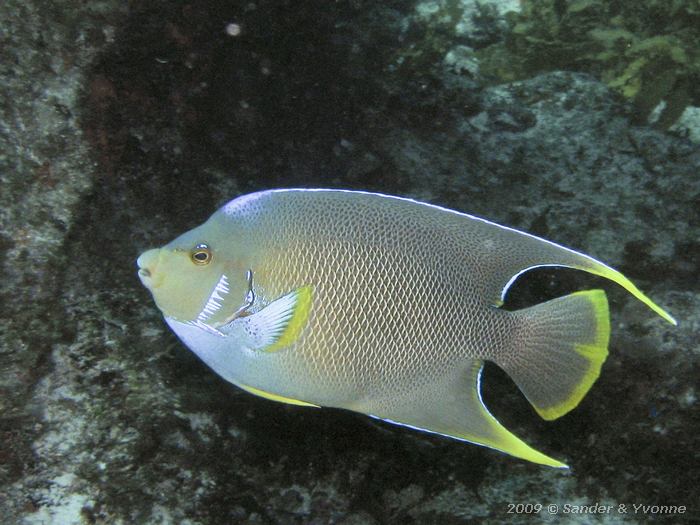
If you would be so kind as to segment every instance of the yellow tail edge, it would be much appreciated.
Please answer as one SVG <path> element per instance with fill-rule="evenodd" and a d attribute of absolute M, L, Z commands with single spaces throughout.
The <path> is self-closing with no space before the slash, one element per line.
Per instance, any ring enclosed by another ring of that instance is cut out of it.
<path fill-rule="evenodd" d="M 569 297 L 583 297 L 589 302 L 595 312 L 596 330 L 592 340 L 587 343 L 580 343 L 574 344 L 574 351 L 587 360 L 588 366 L 586 371 L 568 397 L 557 404 L 544 408 L 532 405 L 542 418 L 549 421 L 556 419 L 566 414 L 578 406 L 600 375 L 601 368 L 608 355 L 608 347 L 611 331 L 608 304 L 604 290 L 589 290 L 572 293 Z"/>

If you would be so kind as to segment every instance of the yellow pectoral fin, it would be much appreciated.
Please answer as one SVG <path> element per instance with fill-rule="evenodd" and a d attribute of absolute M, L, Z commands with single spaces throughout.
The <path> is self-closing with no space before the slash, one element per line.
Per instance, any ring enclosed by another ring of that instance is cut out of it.
<path fill-rule="evenodd" d="M 268 392 L 252 387 L 241 384 L 236 385 L 250 393 L 267 399 L 275 401 L 294 405 L 303 406 L 307 406 L 319 408 L 319 406 L 314 404 L 299 400 L 282 396 Z"/>
<path fill-rule="evenodd" d="M 271 343 L 259 349 L 266 352 L 275 352 L 292 344 L 298 339 L 307 323 L 312 308 L 312 286 L 305 286 L 295 290 L 272 303 L 256 315 L 260 316 L 260 322 L 263 334 L 268 331 L 272 334 Z"/>

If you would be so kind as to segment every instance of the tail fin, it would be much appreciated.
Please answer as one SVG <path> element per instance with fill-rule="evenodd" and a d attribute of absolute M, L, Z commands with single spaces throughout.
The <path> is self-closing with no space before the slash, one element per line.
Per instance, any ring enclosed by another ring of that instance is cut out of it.
<path fill-rule="evenodd" d="M 519 348 L 504 361 L 497 363 L 507 372 L 540 415 L 547 420 L 553 420 L 565 414 L 577 406 L 599 376 L 601 367 L 606 358 L 610 331 L 608 305 L 604 290 L 592 290 L 575 293 L 512 313 L 520 319 L 518 333 L 515 343 Z"/>

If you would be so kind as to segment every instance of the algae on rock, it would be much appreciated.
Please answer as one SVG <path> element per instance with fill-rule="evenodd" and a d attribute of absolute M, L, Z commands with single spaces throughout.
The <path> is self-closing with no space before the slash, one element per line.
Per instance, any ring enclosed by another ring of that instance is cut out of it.
<path fill-rule="evenodd" d="M 527 78 L 541 72 L 560 69 L 575 70 L 593 74 L 637 107 L 639 122 L 647 121 L 655 108 L 662 104 L 662 110 L 655 123 L 664 130 L 679 118 L 686 106 L 700 103 L 700 43 L 696 31 L 700 24 L 700 0 L 651 1 L 634 3 L 613 3 L 600 0 L 576 0 L 569 2 L 523 0 L 521 13 L 509 13 L 510 30 L 505 40 L 479 51 L 480 71 L 486 76 L 499 81 L 510 81 Z"/>

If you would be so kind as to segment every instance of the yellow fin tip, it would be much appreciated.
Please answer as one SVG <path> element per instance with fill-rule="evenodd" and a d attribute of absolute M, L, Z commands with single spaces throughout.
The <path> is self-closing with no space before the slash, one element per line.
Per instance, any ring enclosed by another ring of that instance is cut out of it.
<path fill-rule="evenodd" d="M 585 268 L 586 270 L 615 282 L 624 288 L 661 317 L 674 326 L 678 325 L 677 320 L 643 293 L 637 286 L 620 272 L 604 265 L 603 269 L 597 268 Z"/>

